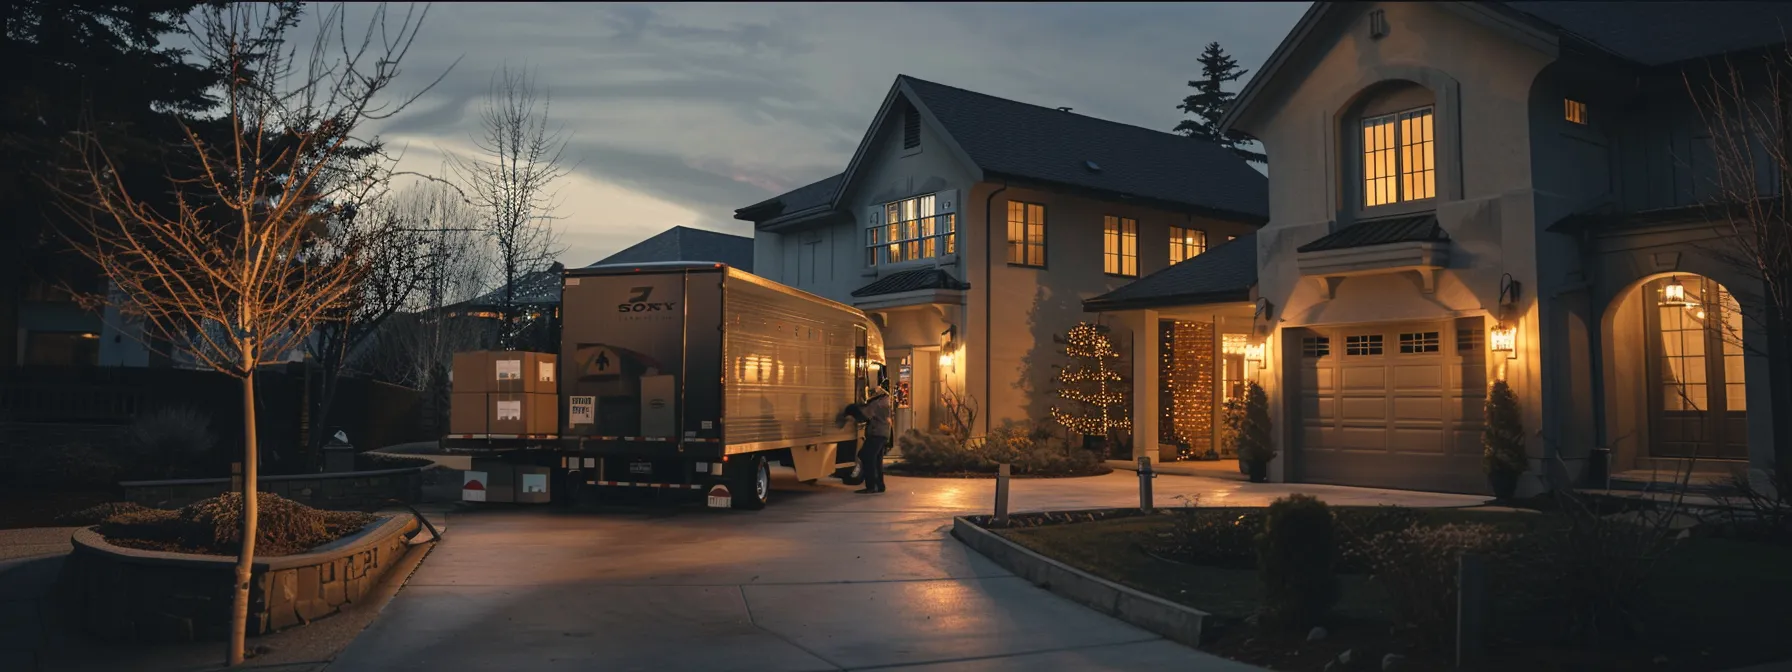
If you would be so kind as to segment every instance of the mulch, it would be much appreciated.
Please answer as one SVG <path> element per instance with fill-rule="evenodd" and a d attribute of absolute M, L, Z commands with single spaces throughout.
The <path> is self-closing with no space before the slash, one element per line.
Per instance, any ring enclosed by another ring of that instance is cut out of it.
<path fill-rule="evenodd" d="M 227 556 L 240 552 L 243 506 L 241 493 L 228 493 L 192 504 L 175 511 L 144 509 L 117 514 L 98 524 L 96 530 L 112 544 L 136 549 Z M 363 512 L 318 510 L 269 493 L 260 493 L 255 555 L 260 556 L 278 556 L 298 554 L 358 532 L 378 518 Z"/>

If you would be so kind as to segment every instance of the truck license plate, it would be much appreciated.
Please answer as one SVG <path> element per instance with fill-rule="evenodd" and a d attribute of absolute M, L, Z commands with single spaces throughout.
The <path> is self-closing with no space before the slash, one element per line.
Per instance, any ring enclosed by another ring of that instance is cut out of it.
<path fill-rule="evenodd" d="M 652 474 L 652 464 L 648 462 L 631 462 L 629 468 L 630 474 Z"/>

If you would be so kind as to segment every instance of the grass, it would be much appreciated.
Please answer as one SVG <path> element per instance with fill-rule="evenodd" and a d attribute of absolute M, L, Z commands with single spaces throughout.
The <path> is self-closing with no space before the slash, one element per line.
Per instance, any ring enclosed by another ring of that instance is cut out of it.
<path fill-rule="evenodd" d="M 1341 574 L 1341 594 L 1330 636 L 1320 642 L 1305 642 L 1304 633 L 1282 634 L 1259 632 L 1240 623 L 1258 608 L 1259 586 L 1255 570 L 1205 566 L 1170 560 L 1148 549 L 1162 548 L 1179 534 L 1175 515 L 1149 515 L 995 531 L 1015 543 L 1103 578 L 1213 614 L 1217 623 L 1204 650 L 1279 670 L 1321 670 L 1338 652 L 1353 648 L 1357 653 L 1405 652 L 1416 670 L 1444 664 L 1444 659 L 1389 631 L 1393 620 L 1385 593 L 1364 574 Z M 1711 671 L 1792 658 L 1792 609 L 1792 546 L 1694 537 L 1663 559 L 1651 580 L 1650 636 L 1617 652 L 1509 646 L 1492 654 L 1487 669 L 1582 670 L 1627 669 Z M 1552 518 L 1536 513 L 1478 509 L 1434 509 L 1419 511 L 1420 525 L 1482 523 L 1514 532 L 1545 532 Z M 1227 517 L 1262 509 L 1199 509 Z"/>

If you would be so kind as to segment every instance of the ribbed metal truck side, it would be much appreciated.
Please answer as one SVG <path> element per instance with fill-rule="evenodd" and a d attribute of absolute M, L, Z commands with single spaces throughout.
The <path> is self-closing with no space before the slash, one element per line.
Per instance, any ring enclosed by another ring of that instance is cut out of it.
<path fill-rule="evenodd" d="M 804 482 L 834 476 L 853 483 L 858 428 L 834 424 L 839 412 L 883 379 L 882 338 L 876 326 L 856 309 L 721 264 L 670 262 L 568 269 L 564 272 L 559 362 L 560 430 L 553 448 L 521 459 L 550 467 L 560 488 L 661 488 L 705 495 L 709 506 L 758 509 L 769 500 L 771 462 L 790 464 Z"/>

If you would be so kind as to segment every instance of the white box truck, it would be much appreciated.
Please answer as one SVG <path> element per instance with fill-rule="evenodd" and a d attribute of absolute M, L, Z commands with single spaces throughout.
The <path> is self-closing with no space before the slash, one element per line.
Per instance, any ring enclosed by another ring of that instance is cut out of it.
<path fill-rule="evenodd" d="M 788 464 L 804 482 L 832 476 L 857 485 L 855 451 L 861 437 L 856 423 L 835 424 L 844 406 L 864 399 L 871 384 L 887 385 L 881 335 L 876 325 L 857 309 L 718 263 L 662 262 L 567 269 L 563 276 L 559 365 L 559 435 L 542 441 L 444 438 L 444 447 L 489 454 L 475 460 L 467 482 L 480 478 L 481 464 L 534 465 L 551 469 L 546 499 L 564 500 L 579 488 L 660 488 L 700 495 L 712 507 L 760 509 L 769 501 L 771 462 Z M 487 501 L 485 492 L 465 492 L 468 500 Z M 514 467 L 489 472 L 517 473 Z"/>

